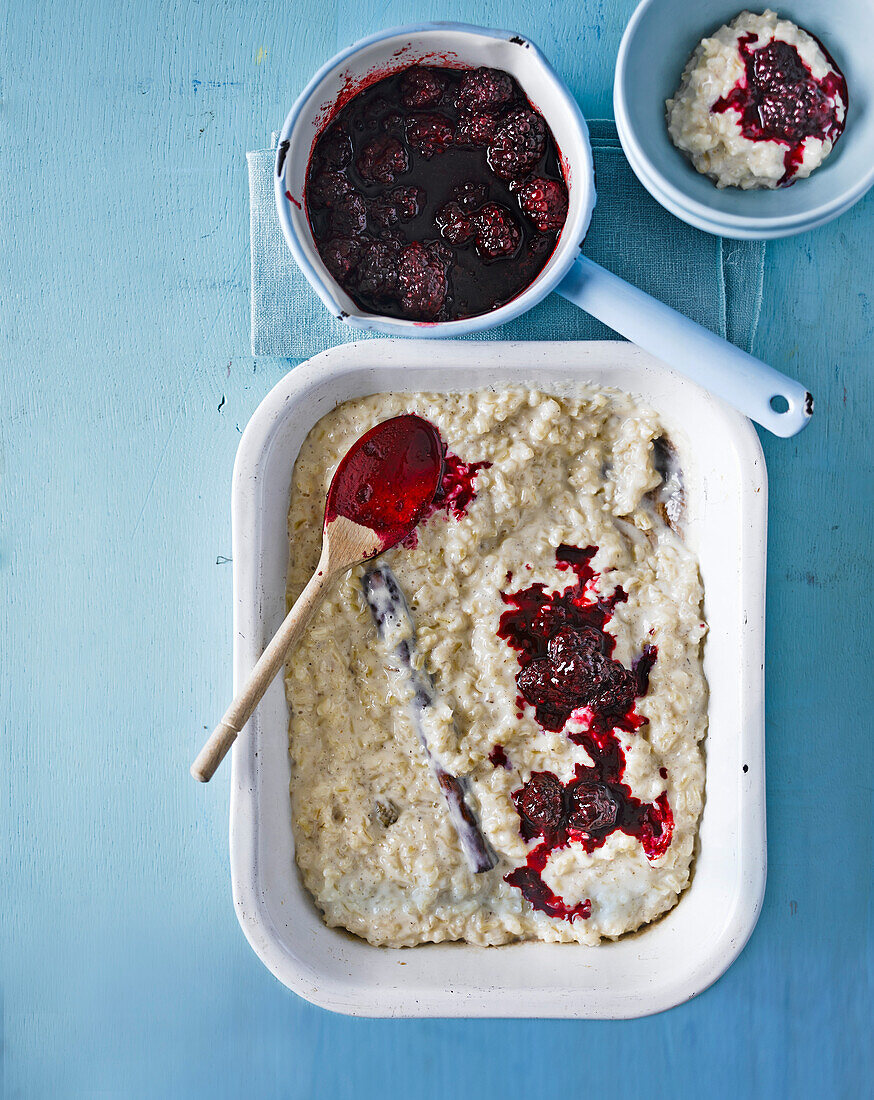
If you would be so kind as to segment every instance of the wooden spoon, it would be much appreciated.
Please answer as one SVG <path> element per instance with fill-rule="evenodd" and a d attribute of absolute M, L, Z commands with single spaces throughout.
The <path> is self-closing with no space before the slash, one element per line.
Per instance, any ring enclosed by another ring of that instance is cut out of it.
<path fill-rule="evenodd" d="M 339 464 L 328 491 L 323 527 L 322 554 L 314 573 L 191 767 L 192 777 L 207 783 L 284 663 L 287 654 L 302 636 L 309 622 L 335 580 L 352 567 L 375 557 L 408 537 L 427 512 L 441 483 L 443 472 L 443 446 L 437 428 L 419 416 L 408 414 L 384 421 L 358 439 Z"/>

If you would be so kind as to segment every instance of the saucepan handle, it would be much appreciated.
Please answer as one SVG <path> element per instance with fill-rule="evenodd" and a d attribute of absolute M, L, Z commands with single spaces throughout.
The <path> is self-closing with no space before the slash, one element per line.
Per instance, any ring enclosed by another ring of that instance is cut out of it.
<path fill-rule="evenodd" d="M 561 295 L 778 436 L 791 438 L 809 423 L 813 408 L 813 397 L 802 384 L 786 376 L 581 255 L 556 289 Z"/>

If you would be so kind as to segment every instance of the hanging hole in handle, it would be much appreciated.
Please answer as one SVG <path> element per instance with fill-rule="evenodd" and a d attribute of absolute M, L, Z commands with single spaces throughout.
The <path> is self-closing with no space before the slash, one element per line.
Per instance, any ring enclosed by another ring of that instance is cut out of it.
<path fill-rule="evenodd" d="M 772 396 L 769 403 L 771 409 L 778 414 L 782 414 L 789 411 L 789 403 L 785 396 L 781 394 L 777 394 Z"/>

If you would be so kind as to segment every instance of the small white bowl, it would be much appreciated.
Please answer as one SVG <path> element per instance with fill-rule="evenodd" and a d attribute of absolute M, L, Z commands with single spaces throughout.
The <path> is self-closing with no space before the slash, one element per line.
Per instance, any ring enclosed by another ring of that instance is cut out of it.
<path fill-rule="evenodd" d="M 821 226 L 840 215 L 861 198 L 874 183 L 874 67 L 870 60 L 870 44 L 874 39 L 874 4 L 869 0 L 795 0 L 746 5 L 738 0 L 642 0 L 625 30 L 618 53 L 614 87 L 614 113 L 623 150 L 641 183 L 660 204 L 685 222 L 709 232 L 731 238 L 764 239 L 788 236 Z M 734 18 L 745 7 L 760 13 L 768 6 L 819 38 L 846 76 L 850 97 L 845 131 L 826 160 L 809 178 L 775 191 L 745 191 L 735 188 L 718 189 L 709 178 L 697 172 L 685 155 L 672 144 L 665 117 L 665 102 L 677 89 L 684 66 L 700 40 Z"/>
<path fill-rule="evenodd" d="M 657 411 L 677 448 L 686 481 L 686 539 L 700 559 L 709 629 L 703 662 L 709 685 L 706 797 L 693 880 L 672 911 L 639 933 L 596 947 L 567 944 L 523 943 L 491 948 L 447 943 L 404 949 L 379 948 L 324 924 L 296 869 L 289 794 L 288 714 L 281 677 L 273 683 L 233 747 L 230 819 L 231 876 L 237 917 L 253 949 L 278 979 L 301 996 L 325 1008 L 354 1015 L 627 1018 L 658 1012 L 695 996 L 719 977 L 741 952 L 757 921 L 765 885 L 764 632 L 766 472 L 758 436 L 749 421 L 636 347 L 616 342 L 526 343 L 386 340 L 340 345 L 297 367 L 265 397 L 246 428 L 239 446 L 233 479 L 234 681 L 240 686 L 284 617 L 288 545 L 286 519 L 294 461 L 309 431 L 336 403 L 375 392 L 458 391 L 523 382 L 562 394 L 587 380 L 636 392 Z"/>

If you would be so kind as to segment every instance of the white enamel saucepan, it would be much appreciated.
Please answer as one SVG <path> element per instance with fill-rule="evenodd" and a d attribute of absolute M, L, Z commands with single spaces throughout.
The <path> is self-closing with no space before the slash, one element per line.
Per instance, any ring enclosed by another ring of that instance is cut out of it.
<path fill-rule="evenodd" d="M 592 155 L 586 124 L 575 99 L 535 45 L 517 34 L 452 23 L 429 23 L 388 30 L 361 41 L 337 55 L 313 77 L 286 118 L 279 140 L 274 181 L 278 212 L 284 235 L 298 264 L 329 310 L 352 326 L 393 335 L 424 337 L 452 337 L 483 330 L 514 319 L 554 290 L 777 435 L 789 438 L 805 427 L 813 411 L 813 398 L 806 388 L 597 265 L 580 253 L 596 200 Z M 339 105 L 373 82 L 416 63 L 462 67 L 490 66 L 510 72 L 549 124 L 559 149 L 569 195 L 569 214 L 552 257 L 533 283 L 513 300 L 487 314 L 461 320 L 428 323 L 380 316 L 362 310 L 332 278 L 317 253 L 303 203 L 306 172 L 315 140 Z"/>

